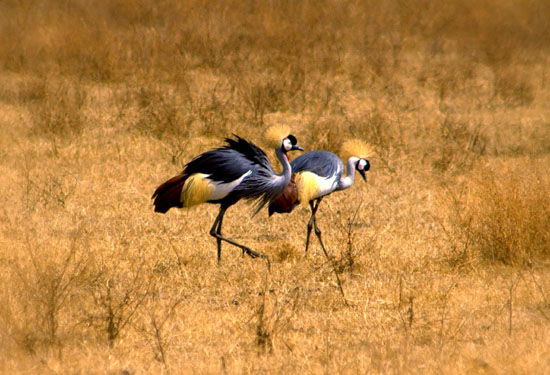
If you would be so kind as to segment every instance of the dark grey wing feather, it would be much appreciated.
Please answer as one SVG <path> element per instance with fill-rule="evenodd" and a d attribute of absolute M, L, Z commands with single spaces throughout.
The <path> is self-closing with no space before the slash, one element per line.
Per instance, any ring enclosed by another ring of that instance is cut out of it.
<path fill-rule="evenodd" d="M 255 200 L 253 216 L 257 214 L 263 207 L 263 206 L 277 198 L 284 190 L 286 186 L 283 176 L 277 175 L 274 170 L 269 159 L 265 153 L 255 145 L 236 136 L 237 140 L 227 140 L 233 148 L 237 149 L 255 162 L 252 170 L 252 174 L 244 179 L 243 182 L 236 187 L 232 194 L 237 197 L 249 200 Z"/>
<path fill-rule="evenodd" d="M 247 159 L 273 173 L 274 173 L 271 163 L 265 152 L 258 147 L 252 143 L 234 134 L 233 134 L 236 139 L 226 138 L 225 140 L 228 145 L 223 148 L 234 150 L 244 155 Z"/>
<path fill-rule="evenodd" d="M 303 171 L 307 171 L 312 172 L 322 177 L 331 177 L 338 174 L 339 178 L 343 172 L 343 164 L 339 157 L 331 152 L 323 151 L 312 151 L 301 155 L 291 162 L 292 172 L 295 173 Z"/>
<path fill-rule="evenodd" d="M 205 152 L 197 156 L 185 166 L 184 171 L 187 175 L 191 175 L 195 173 L 202 173 L 210 175 L 211 180 L 223 182 L 230 182 L 239 178 L 249 170 L 253 171 L 259 167 L 268 168 L 272 171 L 272 168 L 267 157 L 263 151 L 251 143 L 237 136 L 235 140 L 227 138 L 226 141 L 227 145 L 222 147 Z"/>
<path fill-rule="evenodd" d="M 255 165 L 252 174 L 245 178 L 241 184 L 235 188 L 235 189 L 232 193 L 241 198 L 249 200 L 255 200 L 253 216 L 257 214 L 262 208 L 266 204 L 277 198 L 283 191 L 286 186 L 283 181 L 283 177 L 276 174 L 269 163 L 269 168 L 259 165 Z"/>

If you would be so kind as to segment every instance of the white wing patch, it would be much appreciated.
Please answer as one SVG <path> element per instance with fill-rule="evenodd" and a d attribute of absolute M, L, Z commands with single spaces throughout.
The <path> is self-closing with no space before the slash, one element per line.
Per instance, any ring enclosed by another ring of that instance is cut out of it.
<path fill-rule="evenodd" d="M 336 175 L 329 178 L 322 177 L 320 176 L 316 176 L 317 181 L 319 190 L 318 196 L 316 197 L 321 197 L 334 191 L 336 187 L 337 183 L 337 177 Z"/>
<path fill-rule="evenodd" d="M 210 181 L 209 184 L 212 186 L 213 190 L 209 199 L 210 200 L 217 200 L 222 199 L 225 197 L 236 187 L 248 176 L 253 172 L 249 170 L 236 180 L 227 183 Z"/>
<path fill-rule="evenodd" d="M 319 176 L 312 172 L 304 171 L 297 174 L 296 183 L 298 186 L 298 198 L 301 204 L 307 205 L 309 201 L 321 197 L 330 193 L 336 189 L 337 183 L 337 175 L 328 178 Z"/>

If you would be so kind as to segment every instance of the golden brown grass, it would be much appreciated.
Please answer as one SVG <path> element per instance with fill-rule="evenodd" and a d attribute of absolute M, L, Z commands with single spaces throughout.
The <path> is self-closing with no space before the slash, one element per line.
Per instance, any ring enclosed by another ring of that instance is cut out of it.
<path fill-rule="evenodd" d="M 550 366 L 550 90 L 550 7 L 546 1 L 400 1 L 223 1 L 60 1 L 1 1 L 0 6 L 0 163 L 2 199 L 0 213 L 0 373 L 115 374 L 259 373 L 502 374 L 544 373 Z M 250 215 L 252 209 L 243 202 L 230 209 L 223 224 L 225 233 L 270 256 L 271 263 L 241 257 L 238 249 L 223 247 L 221 266 L 216 265 L 215 241 L 207 234 L 218 209 L 209 205 L 154 215 L 149 197 L 157 185 L 174 174 L 196 154 L 221 143 L 222 138 L 236 132 L 265 147 L 260 134 L 275 123 L 289 125 L 305 150 L 320 149 L 338 152 L 344 140 L 357 137 L 377 147 L 367 181 L 323 200 L 317 217 L 332 260 L 328 263 L 315 240 L 308 258 L 303 254 L 308 209 L 300 207 L 289 216 Z M 347 301 L 339 292 L 335 269 Z"/>

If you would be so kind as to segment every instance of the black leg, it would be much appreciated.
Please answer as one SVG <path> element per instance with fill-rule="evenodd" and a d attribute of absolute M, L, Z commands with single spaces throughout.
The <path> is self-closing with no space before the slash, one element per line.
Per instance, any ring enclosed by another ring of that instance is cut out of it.
<path fill-rule="evenodd" d="M 306 247 L 305 251 L 307 255 L 307 253 L 309 245 L 310 233 L 314 226 L 315 226 L 317 232 L 316 222 L 315 215 L 316 213 L 321 200 L 321 198 L 319 198 L 315 200 L 315 204 L 313 200 L 309 202 L 312 213 L 309 221 L 307 227 L 306 243 Z"/>
<path fill-rule="evenodd" d="M 215 220 L 212 226 L 210 231 L 210 235 L 216 238 L 217 244 L 217 256 L 218 264 L 220 263 L 221 259 L 221 238 L 218 236 L 221 230 L 221 226 L 224 214 L 227 208 L 221 207 L 220 208 L 218 215 Z"/>
<path fill-rule="evenodd" d="M 313 216 L 313 224 L 315 231 L 316 236 L 317 236 L 323 250 L 325 254 L 328 258 L 327 252 L 322 240 L 321 236 L 321 232 L 317 225 L 315 216 Z M 315 209 L 315 213 L 317 210 L 318 206 L 320 202 L 320 200 L 318 200 Z"/>
<path fill-rule="evenodd" d="M 218 250 L 218 263 L 220 262 L 221 258 L 221 244 L 222 240 L 217 235 L 216 238 Z M 218 225 L 216 232 L 220 237 L 221 235 L 221 230 L 223 219 L 223 215 L 222 215 L 219 220 Z M 225 210 L 228 208 L 224 208 L 224 212 L 225 214 Z"/>
<path fill-rule="evenodd" d="M 311 209 L 312 213 L 309 221 L 307 225 L 306 244 L 305 251 L 306 255 L 307 255 L 309 244 L 310 234 L 313 227 L 314 219 L 314 217 L 316 210 L 314 207 L 313 201 L 311 201 L 309 202 Z"/>
<path fill-rule="evenodd" d="M 321 232 L 319 228 L 317 226 L 315 222 L 314 224 L 315 232 L 317 236 L 323 251 L 327 257 L 328 259 L 328 254 L 321 238 Z"/>
<path fill-rule="evenodd" d="M 224 237 L 221 233 L 221 229 L 224 215 L 227 208 L 222 206 L 216 219 L 210 231 L 210 235 L 211 235 L 217 239 L 218 253 L 218 264 L 221 259 L 221 240 L 226 242 L 242 249 L 243 253 L 255 258 L 259 257 L 263 258 L 267 258 L 267 256 L 263 254 L 254 251 L 249 248 L 234 241 Z"/>
<path fill-rule="evenodd" d="M 319 205 L 322 198 L 317 198 L 315 206 L 312 201 L 310 203 L 312 210 L 312 215 L 309 223 L 308 224 L 308 236 L 311 229 L 311 224 L 314 227 L 316 236 L 317 236 L 320 243 L 323 251 L 328 261 L 332 266 L 337 282 L 340 291 L 344 302 L 347 307 L 348 305 L 347 300 L 346 300 L 342 284 L 335 266 L 330 258 L 321 238 L 321 232 L 316 223 L 315 215 L 317 211 Z"/>
<path fill-rule="evenodd" d="M 309 240 L 311 231 L 314 227 L 316 236 L 317 236 L 325 254 L 327 254 L 326 249 L 322 241 L 321 236 L 321 232 L 316 223 L 316 218 L 315 216 L 322 198 L 319 198 L 314 201 L 309 201 L 312 213 L 309 221 L 307 226 L 306 245 L 306 252 L 307 254 L 309 244 Z"/>

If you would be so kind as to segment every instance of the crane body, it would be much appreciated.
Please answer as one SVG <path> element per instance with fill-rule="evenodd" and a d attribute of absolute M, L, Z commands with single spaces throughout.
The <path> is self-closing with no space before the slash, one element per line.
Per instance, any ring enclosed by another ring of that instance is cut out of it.
<path fill-rule="evenodd" d="M 313 228 L 326 255 L 327 253 L 321 238 L 321 232 L 317 226 L 315 215 L 323 197 L 335 191 L 347 189 L 353 185 L 355 178 L 355 171 L 359 172 L 362 177 L 366 182 L 366 173 L 370 168 L 370 163 L 366 158 L 366 154 L 370 153 L 365 144 L 354 142 L 352 151 L 362 156 L 350 156 L 347 162 L 347 172 L 344 176 L 344 165 L 340 158 L 333 153 L 325 151 L 312 151 L 301 155 L 292 161 L 291 166 L 293 173 L 291 181 L 282 194 L 269 204 L 269 215 L 276 213 L 289 213 L 299 204 L 309 204 L 312 212 L 307 228 L 306 245 L 306 252 L 308 251 L 310 234 Z"/>
<path fill-rule="evenodd" d="M 293 150 L 302 150 L 297 144 L 296 138 L 286 132 L 285 137 L 280 137 L 275 152 L 283 167 L 282 174 L 276 174 L 265 152 L 250 142 L 236 135 L 232 138 L 225 138 L 226 145 L 203 153 L 199 155 L 186 164 L 182 172 L 166 181 L 157 188 L 152 196 L 155 212 L 165 213 L 172 207 L 182 208 L 189 207 L 205 203 L 220 204 L 220 210 L 210 231 L 211 235 L 217 238 L 218 252 L 218 262 L 221 258 L 221 240 L 241 248 L 243 252 L 253 257 L 264 256 L 247 247 L 225 237 L 221 233 L 223 217 L 227 209 L 242 199 L 255 201 L 254 215 L 266 204 L 272 201 L 283 192 L 291 178 L 291 169 L 286 152 Z"/>

